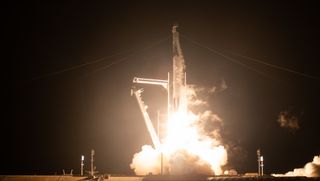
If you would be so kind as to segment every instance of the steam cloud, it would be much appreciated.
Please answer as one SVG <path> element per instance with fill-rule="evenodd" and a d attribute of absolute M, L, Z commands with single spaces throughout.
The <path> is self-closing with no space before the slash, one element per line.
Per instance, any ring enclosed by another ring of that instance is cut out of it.
<path fill-rule="evenodd" d="M 284 175 L 287 176 L 298 176 L 315 177 L 320 177 L 320 155 L 316 156 L 314 156 L 313 161 L 306 164 L 305 164 L 304 168 L 297 168 L 292 171 L 289 172 Z"/>
<path fill-rule="evenodd" d="M 221 92 L 227 89 L 228 87 L 225 80 L 223 78 L 219 80 L 214 86 L 210 88 L 208 92 L 211 93 L 217 92 Z"/>
<path fill-rule="evenodd" d="M 134 170 L 137 175 L 145 175 L 149 173 L 159 174 L 160 172 L 160 164 L 159 164 L 161 161 L 160 153 L 153 148 L 149 145 L 143 145 L 142 148 L 141 152 L 135 154 L 133 158 L 132 162 L 130 165 L 131 169 L 135 169 Z"/>
<path fill-rule="evenodd" d="M 279 113 L 278 120 L 277 120 L 280 126 L 280 127 L 289 129 L 293 131 L 295 131 L 299 129 L 299 121 L 297 117 L 291 114 L 287 111 L 282 111 Z"/>
<path fill-rule="evenodd" d="M 198 95 L 200 93 L 208 94 L 212 93 L 210 89 L 202 88 L 204 87 L 189 86 L 187 90 L 188 103 L 188 107 L 196 108 L 192 113 L 189 108 L 187 115 L 178 115 L 171 124 L 173 124 L 173 128 L 167 128 L 170 139 L 165 138 L 162 140 L 163 144 L 163 155 L 161 155 L 161 151 L 155 149 L 149 145 L 142 146 L 142 150 L 134 155 L 132 162 L 130 166 L 137 175 L 145 175 L 150 173 L 155 174 L 159 174 L 161 169 L 160 167 L 161 159 L 162 157 L 163 167 L 163 172 L 176 175 L 187 174 L 222 175 L 223 171 L 221 167 L 227 164 L 227 153 L 225 148 L 222 144 L 220 129 L 222 126 L 222 119 L 217 115 L 208 109 L 209 104 L 204 100 L 209 97 L 205 96 L 201 99 Z M 226 85 L 224 80 L 220 89 L 225 89 Z M 170 136 L 170 130 L 175 133 L 174 137 Z M 181 131 L 183 134 L 176 134 Z"/>

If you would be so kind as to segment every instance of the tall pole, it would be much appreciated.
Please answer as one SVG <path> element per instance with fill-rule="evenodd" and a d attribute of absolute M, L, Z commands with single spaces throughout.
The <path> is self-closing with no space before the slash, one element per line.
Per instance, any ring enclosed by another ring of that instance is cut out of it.
<path fill-rule="evenodd" d="M 82 155 L 81 158 L 81 171 L 80 175 L 83 176 L 84 162 L 84 155 Z"/>
<path fill-rule="evenodd" d="M 94 159 L 94 155 L 95 153 L 93 149 L 91 151 L 91 171 L 90 172 L 91 176 L 94 176 L 94 164 L 93 166 Z"/>
<path fill-rule="evenodd" d="M 260 149 L 257 150 L 257 154 L 258 168 L 258 175 L 260 176 L 261 175 L 260 164 L 260 158 L 261 152 L 260 154 Z"/>
<path fill-rule="evenodd" d="M 160 140 L 160 130 L 159 132 L 160 128 L 160 112 L 161 111 L 157 110 L 157 132 L 159 140 Z"/>
<path fill-rule="evenodd" d="M 168 78 L 167 91 L 167 95 L 168 93 L 167 98 L 167 121 L 168 121 L 170 117 L 171 105 L 171 98 L 170 100 L 171 96 L 171 85 L 170 78 L 170 74 L 168 71 Z"/>
<path fill-rule="evenodd" d="M 163 175 L 163 153 L 161 149 L 161 166 L 160 175 Z"/>
<path fill-rule="evenodd" d="M 260 159 L 261 173 L 262 177 L 264 175 L 263 168 L 264 167 L 263 160 L 263 156 L 261 156 Z"/>
<path fill-rule="evenodd" d="M 158 109 L 157 114 L 157 131 L 159 139 L 160 140 L 161 140 L 160 137 L 161 139 L 160 134 L 160 112 Z M 161 156 L 160 160 L 161 158 L 160 163 L 160 175 L 163 175 L 163 155 L 161 145 L 160 147 L 160 158 Z"/>

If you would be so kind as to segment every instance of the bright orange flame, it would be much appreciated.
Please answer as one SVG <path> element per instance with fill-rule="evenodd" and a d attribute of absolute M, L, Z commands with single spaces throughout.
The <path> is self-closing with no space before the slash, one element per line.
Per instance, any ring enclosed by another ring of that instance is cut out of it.
<path fill-rule="evenodd" d="M 221 166 L 226 164 L 227 160 L 227 153 L 223 146 L 219 145 L 216 145 L 217 140 L 215 140 L 205 135 L 201 135 L 199 132 L 198 125 L 199 117 L 190 112 L 181 112 L 183 111 L 174 113 L 168 121 L 167 126 L 167 135 L 163 142 L 162 149 L 163 154 L 170 158 L 171 155 L 178 151 L 184 150 L 188 153 L 197 157 L 203 162 L 209 164 L 212 172 L 211 174 L 215 174 L 218 175 L 222 174 Z"/>
<path fill-rule="evenodd" d="M 223 172 L 221 167 L 227 163 L 227 153 L 225 148 L 220 144 L 220 140 L 205 135 L 201 129 L 201 115 L 194 115 L 191 111 L 180 109 L 179 111 L 172 113 L 166 123 L 166 134 L 161 142 L 161 150 L 156 150 L 149 146 L 143 146 L 141 151 L 134 156 L 131 166 L 132 169 L 134 169 L 136 174 L 141 175 L 147 174 L 151 172 L 154 174 L 160 173 L 161 154 L 162 154 L 164 171 L 165 173 L 176 174 L 193 174 L 221 175 Z M 188 106 L 182 105 L 183 108 Z"/>

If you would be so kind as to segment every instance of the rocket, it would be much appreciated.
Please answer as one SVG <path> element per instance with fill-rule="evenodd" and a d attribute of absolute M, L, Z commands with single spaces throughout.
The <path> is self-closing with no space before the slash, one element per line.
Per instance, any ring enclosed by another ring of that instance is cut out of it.
<path fill-rule="evenodd" d="M 177 25 L 172 26 L 173 42 L 173 66 L 172 75 L 170 78 L 170 73 L 168 73 L 168 79 L 166 80 L 154 79 L 134 77 L 133 83 L 144 84 L 159 85 L 166 89 L 168 94 L 168 119 L 172 113 L 180 112 L 187 113 L 187 96 L 186 73 L 186 67 L 185 62 L 180 45 L 179 38 L 179 34 L 177 30 Z M 161 146 L 160 139 L 155 130 L 152 122 L 149 116 L 147 111 L 147 107 L 141 97 L 143 90 L 142 88 L 136 89 L 134 85 L 131 90 L 131 95 L 135 95 L 136 98 L 139 104 L 140 109 L 143 115 L 145 123 L 155 148 L 159 150 Z"/>
<path fill-rule="evenodd" d="M 185 111 L 187 110 L 187 98 L 186 73 L 186 66 L 179 40 L 179 33 L 177 30 L 178 25 L 174 25 L 172 28 L 173 40 L 173 64 L 172 77 L 172 81 L 168 81 L 170 82 L 169 87 L 171 88 L 171 92 L 172 92 L 170 96 L 169 107 L 170 112 Z"/>

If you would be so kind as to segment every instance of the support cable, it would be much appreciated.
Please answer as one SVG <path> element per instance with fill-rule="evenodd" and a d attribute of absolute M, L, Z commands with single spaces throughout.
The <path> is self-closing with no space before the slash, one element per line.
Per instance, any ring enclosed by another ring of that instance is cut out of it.
<path fill-rule="evenodd" d="M 259 60 L 255 58 L 250 57 L 236 53 L 230 53 L 232 54 L 239 57 L 258 63 L 275 69 L 280 70 L 291 73 L 297 75 L 312 79 L 319 80 L 320 80 L 320 77 L 315 76 L 304 73 L 291 69 L 277 65 L 265 62 L 266 61 Z M 263 75 L 269 77 L 264 73 L 258 70 L 239 61 L 238 60 L 224 54 L 214 49 L 200 43 L 189 38 L 184 35 L 181 35 L 183 38 L 189 41 L 198 46 L 208 50 L 220 56 L 225 58 L 225 59 L 242 66 L 255 72 Z"/>
<path fill-rule="evenodd" d="M 166 37 L 166 38 L 160 40 L 139 50 L 134 51 L 133 49 L 129 50 L 127 50 L 107 56 L 91 61 L 85 62 L 81 64 L 76 65 L 66 68 L 52 72 L 45 74 L 32 78 L 32 80 L 37 80 L 46 78 L 54 76 L 67 72 L 75 70 L 86 67 L 90 65 L 96 64 L 104 61 L 109 60 L 117 56 L 127 54 L 127 55 L 123 57 L 111 62 L 107 65 L 94 71 L 93 73 L 95 73 L 110 67 L 114 65 L 122 62 L 130 57 L 134 56 L 135 55 L 148 49 L 152 48 L 157 45 L 168 39 L 170 37 Z"/>

